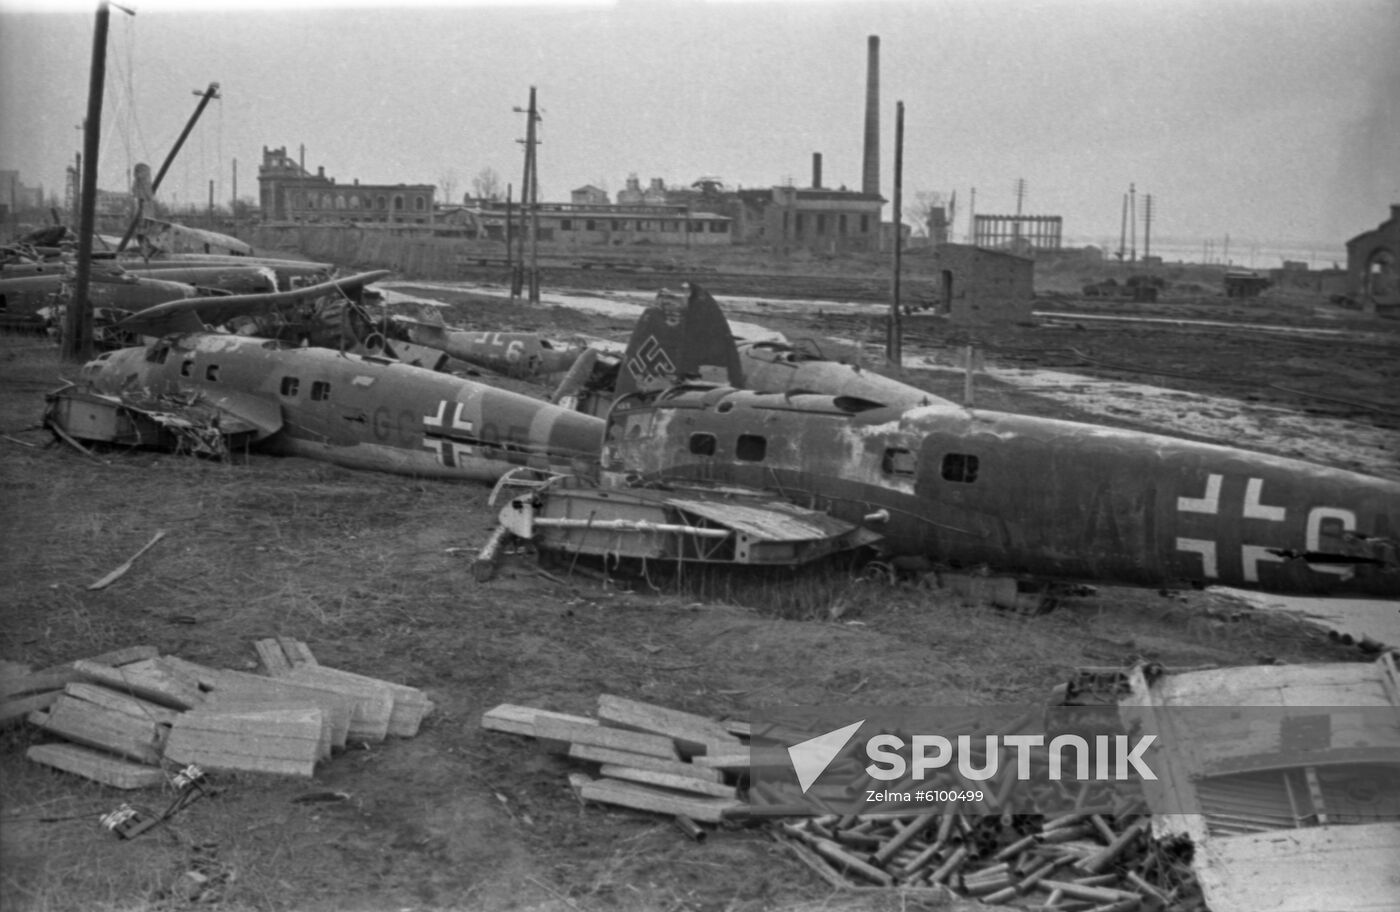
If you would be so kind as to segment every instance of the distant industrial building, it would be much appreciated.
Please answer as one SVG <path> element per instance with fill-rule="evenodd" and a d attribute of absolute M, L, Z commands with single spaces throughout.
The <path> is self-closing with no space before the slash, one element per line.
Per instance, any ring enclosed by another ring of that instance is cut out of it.
<path fill-rule="evenodd" d="M 1024 254 L 1042 251 L 1056 251 L 1062 248 L 1062 216 L 996 215 L 975 214 L 973 218 L 973 246 L 995 249 L 1002 249 Z"/>
<path fill-rule="evenodd" d="M 1346 242 L 1350 296 L 1368 312 L 1394 312 L 1400 308 L 1400 273 L 1397 269 L 1397 257 L 1400 253 L 1400 204 L 1391 204 L 1391 217 L 1373 230 L 1359 234 Z"/>
<path fill-rule="evenodd" d="M 732 242 L 731 219 L 719 213 L 694 209 L 686 205 L 615 205 L 607 203 L 605 192 L 601 202 L 541 203 L 538 208 L 538 240 L 542 243 L 567 246 L 619 246 L 636 244 L 662 246 L 704 246 L 727 245 Z M 522 230 L 522 211 L 518 205 L 508 212 L 506 203 L 499 201 L 475 201 L 444 216 L 443 222 L 467 237 L 504 241 L 507 235 L 507 217 L 514 219 L 516 232 Z M 574 200 L 590 198 L 576 189 L 573 194 Z"/>
<path fill-rule="evenodd" d="M 828 190 L 817 184 L 810 188 L 776 186 L 769 188 L 737 191 L 736 222 L 739 242 L 766 245 L 778 251 L 805 249 L 820 253 L 868 252 L 880 249 L 880 217 L 884 199 L 879 196 L 843 190 Z"/>
<path fill-rule="evenodd" d="M 263 160 L 259 168 L 260 204 L 264 221 L 319 222 L 359 221 L 427 225 L 433 222 L 436 188 L 433 184 L 361 184 L 357 179 L 350 185 L 338 184 L 334 178 L 327 178 L 322 165 L 313 176 L 299 162 L 287 155 L 285 147 L 274 149 L 263 147 Z"/>

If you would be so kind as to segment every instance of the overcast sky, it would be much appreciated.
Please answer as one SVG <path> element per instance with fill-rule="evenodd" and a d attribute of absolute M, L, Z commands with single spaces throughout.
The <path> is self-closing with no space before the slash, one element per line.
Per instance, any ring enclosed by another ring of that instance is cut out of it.
<path fill-rule="evenodd" d="M 1400 196 L 1400 7 L 1398 0 L 934 0 L 911 2 L 700 2 L 352 4 L 333 8 L 306 1 L 269 9 L 238 0 L 135 3 L 135 17 L 112 8 L 99 186 L 122 190 L 135 161 L 158 168 L 210 81 L 222 86 L 162 184 L 161 200 L 205 203 L 210 179 L 221 203 L 230 197 L 236 158 L 238 196 L 255 198 L 262 148 L 283 147 L 340 182 L 454 184 L 457 199 L 487 167 L 518 187 L 527 92 L 535 85 L 543 113 L 539 167 L 542 199 L 565 202 L 571 189 L 590 183 L 616 193 L 630 174 L 683 185 L 711 175 L 731 186 L 811 185 L 813 152 L 823 154 L 823 185 L 860 188 L 868 35 L 880 36 L 882 193 L 892 200 L 896 101 L 905 104 L 904 195 L 957 192 L 959 231 L 964 230 L 971 187 L 980 213 L 1013 213 L 1017 179 L 1025 179 L 1025 213 L 1063 215 L 1066 236 L 1118 239 L 1122 198 L 1130 183 L 1154 199 L 1153 236 L 1334 244 L 1383 222 Z M 0 0 L 0 167 L 61 194 L 65 169 L 81 149 L 96 4 Z"/>

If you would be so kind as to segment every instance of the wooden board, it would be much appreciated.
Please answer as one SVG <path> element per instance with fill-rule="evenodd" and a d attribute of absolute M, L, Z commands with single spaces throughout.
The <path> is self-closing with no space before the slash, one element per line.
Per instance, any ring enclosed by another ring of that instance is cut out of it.
<path fill-rule="evenodd" d="M 103 685 L 129 695 L 179 709 L 188 709 L 200 704 L 204 699 L 197 682 L 171 664 L 155 657 L 115 668 L 86 660 L 78 660 L 74 665 L 82 679 Z"/>
<path fill-rule="evenodd" d="M 309 708 L 294 710 L 225 711 L 202 709 L 184 713 L 172 728 L 165 749 L 165 758 L 180 764 L 194 763 L 206 769 L 263 772 L 312 777 L 319 754 L 323 721 L 319 709 Z"/>
<path fill-rule="evenodd" d="M 355 740 L 383 741 L 387 736 L 394 705 L 394 697 L 389 688 L 379 683 L 366 683 L 343 678 L 329 680 L 319 673 L 324 669 L 306 666 L 293 670 L 286 676 L 276 680 L 294 683 L 317 690 L 346 697 L 351 700 L 351 713 L 347 738 Z"/>
<path fill-rule="evenodd" d="M 297 665 L 280 679 L 331 686 L 343 686 L 349 688 L 380 689 L 387 692 L 391 700 L 391 708 L 385 733 L 398 737 L 412 737 L 417 734 L 422 720 L 434 706 L 425 693 L 417 688 L 362 675 L 352 672 L 316 665 Z"/>
<path fill-rule="evenodd" d="M 63 693 L 108 709 L 160 724 L 171 724 L 180 713 L 180 711 L 103 687 L 99 685 L 83 682 L 71 682 L 65 686 Z"/>
<path fill-rule="evenodd" d="M 582 716 L 512 704 L 500 704 L 483 714 L 480 725 L 484 729 L 536 737 L 535 722 L 538 717 L 547 717 L 579 724 L 597 726 L 597 720 Z"/>
<path fill-rule="evenodd" d="M 677 760 L 680 760 L 673 740 L 664 736 L 597 725 L 590 725 L 538 715 L 535 720 L 536 737 L 568 744 L 586 744 Z"/>
<path fill-rule="evenodd" d="M 570 758 L 605 764 L 612 764 L 642 770 L 650 770 L 671 775 L 682 776 L 709 783 L 722 783 L 724 778 L 720 770 L 695 766 L 690 763 L 585 744 L 571 744 L 566 751 Z"/>
<path fill-rule="evenodd" d="M 14 668 L 0 677 L 0 699 L 25 694 L 61 690 L 68 682 L 83 678 L 73 663 L 69 662 L 21 675 Z M 136 646 L 112 651 L 88 658 L 84 661 L 112 667 L 117 667 L 158 656 L 158 650 L 152 646 Z"/>
<path fill-rule="evenodd" d="M 279 636 L 276 639 L 289 663 L 293 666 L 304 665 L 316 665 L 320 664 L 315 658 L 308 646 L 303 642 L 290 637 L 283 637 Z"/>
<path fill-rule="evenodd" d="M 103 752 L 72 744 L 54 743 L 30 746 L 25 754 L 29 760 L 86 778 L 107 785 L 123 789 L 132 789 L 161 786 L 166 782 L 166 774 L 161 768 L 133 763 Z"/>
<path fill-rule="evenodd" d="M 703 754 L 709 755 L 726 753 L 741 746 L 741 742 L 716 721 L 703 716 L 609 694 L 599 695 L 597 716 L 601 722 L 609 726 L 662 735 L 675 741 L 682 756 L 687 757 Z"/>
<path fill-rule="evenodd" d="M 200 664 L 175 656 L 166 655 L 161 660 L 169 667 L 188 680 L 193 681 L 201 691 L 207 690 L 212 686 L 212 682 L 223 670 Z"/>
<path fill-rule="evenodd" d="M 725 810 L 739 807 L 742 803 L 736 799 L 693 797 L 646 787 L 639 784 L 612 779 L 599 779 L 580 783 L 578 794 L 585 800 L 671 815 L 686 816 L 696 821 L 719 823 Z"/>
<path fill-rule="evenodd" d="M 744 746 L 727 754 L 698 756 L 693 758 L 691 762 L 698 766 L 735 772 L 747 772 L 751 765 L 751 755 L 748 747 Z"/>
<path fill-rule="evenodd" d="M 290 671 L 292 666 L 285 654 L 280 643 L 275 639 L 269 638 L 255 641 L 254 646 L 264 667 L 269 675 L 276 677 L 285 674 Z"/>
<path fill-rule="evenodd" d="M 32 712 L 49 708 L 62 694 L 58 689 L 45 692 L 14 697 L 0 702 L 0 729 L 8 728 L 21 722 Z"/>
<path fill-rule="evenodd" d="M 600 770 L 602 776 L 614 779 L 630 781 L 661 788 L 721 798 L 737 798 L 735 788 L 721 783 L 708 782 L 689 776 L 613 764 L 604 764 Z"/>
<path fill-rule="evenodd" d="M 49 710 L 31 713 L 28 719 L 31 723 L 71 741 L 111 752 L 144 763 L 159 764 L 167 729 L 154 722 L 111 710 L 65 694 L 59 697 Z"/>
<path fill-rule="evenodd" d="M 204 711 L 231 714 L 270 712 L 299 712 L 310 709 L 320 712 L 321 728 L 316 756 L 317 760 L 329 759 L 334 745 L 333 727 L 329 714 L 320 708 L 313 700 L 307 699 L 254 696 L 241 697 L 224 695 L 219 698 L 207 701 L 198 711 Z M 348 706 L 345 716 L 348 720 Z"/>
<path fill-rule="evenodd" d="M 204 704 L 205 708 L 217 708 L 226 703 L 253 700 L 288 701 L 313 704 L 321 709 L 328 723 L 332 748 L 344 748 L 349 736 L 355 705 L 355 696 L 282 679 L 235 671 L 219 671 L 211 679 L 211 687 Z"/>

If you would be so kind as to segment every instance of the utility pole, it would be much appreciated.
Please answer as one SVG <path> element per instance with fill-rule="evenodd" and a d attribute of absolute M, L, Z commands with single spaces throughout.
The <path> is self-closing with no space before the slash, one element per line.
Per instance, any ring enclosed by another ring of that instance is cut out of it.
<path fill-rule="evenodd" d="M 516 297 L 520 290 L 515 285 L 515 187 L 507 183 L 505 187 L 505 275 L 511 276 L 511 297 Z"/>
<path fill-rule="evenodd" d="M 236 217 L 237 212 L 236 204 L 237 202 L 237 161 L 236 157 L 232 159 L 232 193 L 230 203 L 230 213 Z"/>
<path fill-rule="evenodd" d="M 1152 209 L 1153 199 L 1151 194 L 1145 194 L 1145 201 L 1144 230 L 1144 260 L 1150 258 L 1150 241 L 1152 220 L 1153 214 Z"/>
<path fill-rule="evenodd" d="M 536 125 L 540 118 L 536 103 L 536 87 L 530 86 L 528 109 L 515 108 L 516 113 L 527 113 L 527 135 L 524 141 L 526 148 L 522 197 L 522 221 L 528 213 L 527 231 L 530 243 L 530 263 L 528 269 L 528 298 L 531 303 L 538 303 L 540 299 L 538 260 L 538 240 L 539 228 L 537 163 L 536 150 L 537 144 Z M 521 259 L 523 268 L 524 254 L 522 237 Z M 513 282 L 513 293 L 517 287 Z"/>
<path fill-rule="evenodd" d="M 1130 189 L 1129 193 L 1130 203 L 1130 263 L 1136 263 L 1136 199 L 1135 184 L 1130 183 Z"/>
<path fill-rule="evenodd" d="M 1020 217 L 1023 211 L 1023 202 L 1026 190 L 1026 182 L 1024 178 L 1018 178 L 1015 185 L 1016 202 L 1016 212 L 1017 218 L 1013 225 L 1013 237 L 1018 240 L 1021 235 L 1021 226 Z"/>
<path fill-rule="evenodd" d="M 968 244 L 975 244 L 975 219 L 976 187 L 971 187 L 970 191 L 969 212 L 968 216 L 969 220 L 969 225 L 966 239 Z"/>
<path fill-rule="evenodd" d="M 88 298 L 95 220 L 101 117 L 105 79 L 105 56 L 110 13 L 107 0 L 100 0 L 96 15 L 91 62 L 87 117 L 84 126 L 84 157 L 76 274 L 72 296 L 65 310 L 62 356 L 66 361 L 83 362 L 92 356 L 92 305 Z"/>
<path fill-rule="evenodd" d="M 1126 246 L 1128 215 L 1128 197 L 1125 193 L 1122 198 L 1122 212 L 1120 226 L 1120 243 L 1117 256 L 1120 263 L 1124 262 L 1126 250 Z"/>
<path fill-rule="evenodd" d="M 894 234 L 894 250 L 891 306 L 886 355 L 888 362 L 899 367 L 902 363 L 902 329 L 900 304 L 902 252 L 902 166 L 904 123 L 904 101 L 898 101 L 896 107 L 896 125 L 894 171 L 893 224 Z"/>

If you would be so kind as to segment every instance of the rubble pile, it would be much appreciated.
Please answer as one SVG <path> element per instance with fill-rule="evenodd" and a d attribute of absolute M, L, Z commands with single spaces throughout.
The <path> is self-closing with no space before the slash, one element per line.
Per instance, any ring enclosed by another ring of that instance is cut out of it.
<path fill-rule="evenodd" d="M 118 788 L 134 789 L 165 784 L 169 765 L 196 765 L 205 769 L 313 776 L 316 765 L 352 741 L 381 741 L 390 736 L 412 737 L 433 705 L 419 689 L 320 665 L 305 644 L 286 637 L 256 642 L 266 675 L 208 667 L 173 656 L 161 656 L 154 647 L 138 646 L 38 671 L 10 663 L 0 669 L 0 726 L 27 722 L 63 740 L 29 747 L 28 759 Z"/>

